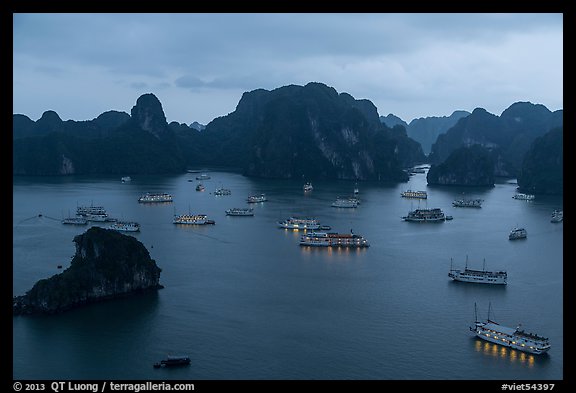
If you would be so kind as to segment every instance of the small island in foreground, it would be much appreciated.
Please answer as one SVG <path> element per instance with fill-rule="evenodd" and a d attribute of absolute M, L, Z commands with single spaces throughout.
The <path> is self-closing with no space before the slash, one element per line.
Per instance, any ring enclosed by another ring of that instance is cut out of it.
<path fill-rule="evenodd" d="M 74 237 L 76 252 L 71 262 L 71 266 L 62 272 L 47 279 L 39 280 L 25 295 L 13 297 L 13 315 L 32 314 L 52 314 L 62 312 L 83 305 L 99 301 L 112 299 L 146 291 L 164 288 L 159 283 L 161 269 L 156 264 L 143 244 L 134 237 L 121 234 L 113 230 L 92 227 L 82 234 Z"/>

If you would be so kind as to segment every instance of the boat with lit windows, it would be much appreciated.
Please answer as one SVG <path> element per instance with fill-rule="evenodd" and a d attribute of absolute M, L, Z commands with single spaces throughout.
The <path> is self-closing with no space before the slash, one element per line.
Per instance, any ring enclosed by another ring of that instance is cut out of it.
<path fill-rule="evenodd" d="M 303 188 L 304 192 L 309 192 L 313 190 L 313 187 L 311 183 L 309 182 L 308 182 L 304 184 Z"/>
<path fill-rule="evenodd" d="M 351 233 L 347 234 L 320 232 L 311 232 L 301 236 L 300 241 L 300 246 L 325 247 L 361 248 L 370 247 L 368 242 L 364 237 Z"/>
<path fill-rule="evenodd" d="M 337 198 L 331 205 L 332 207 L 341 208 L 357 208 L 359 203 L 358 199 L 354 197 L 337 197 Z"/>
<path fill-rule="evenodd" d="M 401 196 L 407 198 L 427 199 L 427 192 L 425 191 L 421 191 L 408 190 L 401 192 Z"/>
<path fill-rule="evenodd" d="M 188 356 L 181 355 L 179 356 L 169 356 L 166 358 L 160 361 L 161 362 L 154 363 L 153 367 L 155 368 L 168 367 L 181 366 L 188 365 L 192 362 Z"/>
<path fill-rule="evenodd" d="M 448 277 L 452 278 L 455 281 L 485 284 L 498 284 L 507 285 L 507 271 L 487 271 L 485 268 L 485 259 L 484 261 L 482 270 L 468 269 L 468 257 L 466 257 L 466 265 L 464 270 L 452 268 L 452 258 L 451 261 L 451 265 Z"/>
<path fill-rule="evenodd" d="M 477 208 L 481 208 L 483 200 L 481 199 L 460 199 L 452 201 L 452 205 L 455 207 L 466 207 Z"/>
<path fill-rule="evenodd" d="M 561 210 L 554 210 L 551 217 L 551 222 L 554 223 L 558 223 L 563 221 L 563 211 Z"/>
<path fill-rule="evenodd" d="M 197 215 L 189 214 L 183 214 L 181 215 L 175 215 L 173 221 L 174 224 L 191 225 L 202 225 L 215 224 L 215 221 L 209 220 L 205 214 L 195 214 Z"/>
<path fill-rule="evenodd" d="M 138 232 L 140 231 L 140 227 L 139 223 L 131 221 L 118 221 L 108 226 L 108 229 L 110 229 L 123 232 Z"/>
<path fill-rule="evenodd" d="M 62 220 L 62 224 L 71 225 L 87 225 L 88 221 L 85 217 L 67 217 L 69 218 L 65 218 Z"/>
<path fill-rule="evenodd" d="M 254 216 L 254 210 L 251 208 L 232 208 L 225 211 L 226 215 L 233 216 Z"/>
<path fill-rule="evenodd" d="M 527 238 L 527 232 L 525 228 L 522 228 L 514 227 L 509 234 L 509 240 L 514 240 Z"/>
<path fill-rule="evenodd" d="M 522 193 L 516 193 L 512 198 L 520 200 L 533 200 L 535 199 L 535 195 Z"/>
<path fill-rule="evenodd" d="M 411 222 L 428 223 L 433 223 L 442 222 L 448 219 L 452 219 L 452 217 L 448 218 L 440 208 L 433 208 L 431 209 L 417 209 L 409 212 L 407 216 L 401 217 L 405 221 Z"/>
<path fill-rule="evenodd" d="M 284 229 L 303 230 L 316 230 L 320 228 L 320 223 L 318 219 L 307 217 L 302 217 L 292 216 L 285 220 L 279 221 L 278 224 L 279 227 Z"/>
<path fill-rule="evenodd" d="M 207 180 L 212 178 L 208 175 L 204 173 L 198 176 L 196 176 L 196 180 Z"/>
<path fill-rule="evenodd" d="M 231 195 L 231 191 L 232 190 L 223 188 L 219 188 L 215 190 L 214 195 L 219 196 L 224 196 Z"/>
<path fill-rule="evenodd" d="M 165 193 L 151 193 L 149 192 L 139 197 L 138 202 L 141 203 L 163 203 L 172 202 L 173 198 L 171 194 Z"/>
<path fill-rule="evenodd" d="M 508 347 L 521 351 L 533 354 L 540 355 L 549 351 L 551 346 L 548 338 L 532 333 L 526 331 L 522 329 L 520 324 L 515 328 L 503 326 L 496 322 L 490 319 L 490 304 L 488 311 L 488 317 L 486 321 L 478 321 L 476 306 L 475 303 L 475 319 L 474 326 L 469 327 L 470 331 L 474 332 L 477 337 L 483 340 Z"/>
<path fill-rule="evenodd" d="M 267 201 L 265 194 L 262 194 L 258 195 L 252 195 L 248 196 L 247 201 L 249 203 L 258 203 Z"/>

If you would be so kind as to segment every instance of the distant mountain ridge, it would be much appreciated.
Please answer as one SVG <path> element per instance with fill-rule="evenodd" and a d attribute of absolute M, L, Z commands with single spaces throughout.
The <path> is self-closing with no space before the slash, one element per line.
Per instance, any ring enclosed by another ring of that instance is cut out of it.
<path fill-rule="evenodd" d="M 552 112 L 543 105 L 526 102 L 518 102 L 513 104 L 503 112 L 501 116 L 494 115 L 481 108 L 477 108 L 468 116 L 462 118 L 451 128 L 445 133 L 440 135 L 433 145 L 428 159 L 433 164 L 443 163 L 453 151 L 463 146 L 478 144 L 497 153 L 496 161 L 502 164 L 498 167 L 502 170 L 496 173 L 497 176 L 504 176 L 515 177 L 521 168 L 523 159 L 531 144 L 536 138 L 543 135 L 553 128 L 563 126 L 563 110 Z"/>
<path fill-rule="evenodd" d="M 420 145 L 408 137 L 403 129 L 391 129 L 380 123 L 376 107 L 368 100 L 357 100 L 347 93 L 341 93 L 321 83 L 310 83 L 304 86 L 290 85 L 270 91 L 259 89 L 244 93 L 234 112 L 211 121 L 201 133 L 183 123 L 172 122 L 168 125 L 160 101 L 152 94 L 145 94 L 139 97 L 129 116 L 124 112 L 109 111 L 90 121 L 77 122 L 71 120 L 63 122 L 55 112 L 47 111 L 36 123 L 22 115 L 13 115 L 13 173 L 18 175 L 178 173 L 184 171 L 187 166 L 210 165 L 242 168 L 244 174 L 251 176 L 282 178 L 366 179 L 400 181 L 408 180 L 403 168 L 425 160 Z"/>
<path fill-rule="evenodd" d="M 454 112 L 449 116 L 433 117 L 425 117 L 414 119 L 408 124 L 400 118 L 392 114 L 385 116 L 380 116 L 380 121 L 391 127 L 397 125 L 401 125 L 405 127 L 407 131 L 407 135 L 411 138 L 419 142 L 422 146 L 423 152 L 427 155 L 430 153 L 432 144 L 437 140 L 438 136 L 446 132 L 459 121 L 458 120 L 469 115 L 470 112 L 459 110 Z"/>

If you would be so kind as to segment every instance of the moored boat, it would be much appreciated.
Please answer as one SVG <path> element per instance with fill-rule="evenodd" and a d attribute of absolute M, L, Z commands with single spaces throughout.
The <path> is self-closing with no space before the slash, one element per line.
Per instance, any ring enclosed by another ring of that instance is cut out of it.
<path fill-rule="evenodd" d="M 140 231 L 140 227 L 139 223 L 131 221 L 118 221 L 108 226 L 108 229 L 110 229 L 123 232 L 138 232 Z"/>
<path fill-rule="evenodd" d="M 408 190 L 401 192 L 401 196 L 407 198 L 427 199 L 427 192 L 425 191 L 421 191 Z"/>
<path fill-rule="evenodd" d="M 284 229 L 301 230 L 315 230 L 320 228 L 320 222 L 316 218 L 292 216 L 285 220 L 279 221 L 278 224 L 279 227 Z"/>
<path fill-rule="evenodd" d="M 249 203 L 258 203 L 267 201 L 265 194 L 262 194 L 258 195 L 252 195 L 248 196 L 247 201 Z"/>
<path fill-rule="evenodd" d="M 522 228 L 514 227 L 509 234 L 509 240 L 513 240 L 527 238 L 527 232 L 525 228 Z"/>
<path fill-rule="evenodd" d="M 141 203 L 161 203 L 172 202 L 173 198 L 171 194 L 165 193 L 151 193 L 149 192 L 139 197 L 138 202 Z"/>
<path fill-rule="evenodd" d="M 452 204 L 455 207 L 464 207 L 481 208 L 483 200 L 481 199 L 459 199 L 453 201 Z"/>
<path fill-rule="evenodd" d="M 84 216 L 91 214 L 101 215 L 102 214 L 106 214 L 106 209 L 102 206 L 96 206 L 90 205 L 92 206 L 77 206 L 77 215 Z"/>
<path fill-rule="evenodd" d="M 222 196 L 231 195 L 231 191 L 232 190 L 223 188 L 219 188 L 215 190 L 214 195 L 218 196 Z"/>
<path fill-rule="evenodd" d="M 313 190 L 313 187 L 311 183 L 309 182 L 308 182 L 304 184 L 303 188 L 304 192 L 309 192 Z"/>
<path fill-rule="evenodd" d="M 179 366 L 188 365 L 192 362 L 191 361 L 189 357 L 184 355 L 179 355 L 181 356 L 169 356 L 161 361 L 153 364 L 154 368 L 168 367 Z"/>
<path fill-rule="evenodd" d="M 359 200 L 355 197 L 337 197 L 337 198 L 331 205 L 332 207 L 341 208 L 357 208 L 359 203 Z"/>
<path fill-rule="evenodd" d="M 199 183 L 196 187 L 196 191 L 203 191 L 205 190 L 205 186 L 203 184 Z"/>
<path fill-rule="evenodd" d="M 326 247 L 358 248 L 365 248 L 370 246 L 368 242 L 364 237 L 351 233 L 347 234 L 320 232 L 311 232 L 301 236 L 299 246 Z"/>
<path fill-rule="evenodd" d="M 448 277 L 452 278 L 454 281 L 458 281 L 471 283 L 492 284 L 500 284 L 507 285 L 507 271 L 487 271 L 485 268 L 485 259 L 484 261 L 482 270 L 468 269 L 468 257 L 466 257 L 466 265 L 464 270 L 456 269 L 452 269 L 452 258 L 451 261 L 451 265 Z"/>
<path fill-rule="evenodd" d="M 516 193 L 512 198 L 520 200 L 533 200 L 535 199 L 535 195 L 522 193 Z"/>
<path fill-rule="evenodd" d="M 497 344 L 525 352 L 538 355 L 544 354 L 550 350 L 551 346 L 548 338 L 532 333 L 527 332 L 522 329 L 520 324 L 515 328 L 503 326 L 490 319 L 490 306 L 489 304 L 488 317 L 485 322 L 478 321 L 475 303 L 475 319 L 474 326 L 469 327 L 470 331 L 474 332 L 478 338 Z"/>
<path fill-rule="evenodd" d="M 563 210 L 554 210 L 551 217 L 551 222 L 554 223 L 558 223 L 563 221 Z"/>
<path fill-rule="evenodd" d="M 225 211 L 226 215 L 233 216 L 254 216 L 254 210 L 251 208 L 232 208 Z"/>
<path fill-rule="evenodd" d="M 121 178 L 121 181 L 122 183 L 131 182 L 131 180 L 132 180 L 130 176 L 125 176 Z"/>
<path fill-rule="evenodd" d="M 417 209 L 409 212 L 407 216 L 401 217 L 405 221 L 411 222 L 432 223 L 442 222 L 448 219 L 452 219 L 452 217 L 448 218 L 440 208 L 434 208 L 430 209 Z"/>
<path fill-rule="evenodd" d="M 205 214 L 195 214 L 197 215 L 189 214 L 183 214 L 181 215 L 175 215 L 173 221 L 174 224 L 193 225 L 202 225 L 215 224 L 215 221 L 209 220 Z"/>

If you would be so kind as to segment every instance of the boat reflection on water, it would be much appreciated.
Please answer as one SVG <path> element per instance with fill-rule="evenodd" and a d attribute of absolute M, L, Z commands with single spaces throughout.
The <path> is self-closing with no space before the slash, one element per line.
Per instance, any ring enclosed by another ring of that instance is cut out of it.
<path fill-rule="evenodd" d="M 529 367 L 533 367 L 546 362 L 550 359 L 548 353 L 537 356 L 518 350 L 500 345 L 475 338 L 474 341 L 474 348 L 476 352 L 479 352 L 485 355 L 508 361 L 511 363 L 518 363 Z"/>

